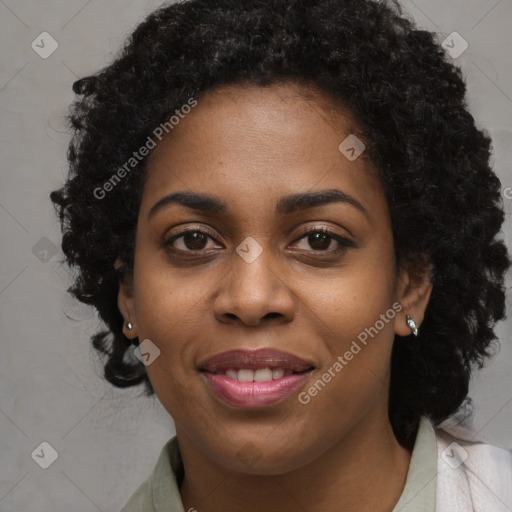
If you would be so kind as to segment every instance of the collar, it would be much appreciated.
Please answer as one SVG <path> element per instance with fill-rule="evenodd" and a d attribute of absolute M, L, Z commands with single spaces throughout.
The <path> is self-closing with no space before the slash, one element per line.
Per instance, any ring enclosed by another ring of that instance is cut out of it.
<path fill-rule="evenodd" d="M 421 416 L 418 431 L 412 453 L 411 459 L 403 492 L 399 500 L 395 506 L 392 512 L 434 512 L 436 503 L 437 449 L 437 445 L 436 434 L 431 423 L 425 416 Z"/>
<path fill-rule="evenodd" d="M 431 423 L 426 417 L 422 416 L 420 421 L 403 492 L 392 512 L 434 512 L 436 496 L 436 470 L 437 458 L 436 435 Z M 182 503 L 179 489 L 183 479 L 184 473 L 183 463 L 177 437 L 175 436 L 164 445 L 152 474 L 149 480 L 154 508 L 158 512 L 185 512 Z"/>

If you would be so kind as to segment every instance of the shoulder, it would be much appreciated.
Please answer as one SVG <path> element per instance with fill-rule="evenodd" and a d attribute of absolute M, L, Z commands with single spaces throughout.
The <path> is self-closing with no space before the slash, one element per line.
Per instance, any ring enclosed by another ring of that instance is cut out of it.
<path fill-rule="evenodd" d="M 153 505 L 152 493 L 150 477 L 141 484 L 139 486 L 122 508 L 120 512 L 152 512 L 156 510 Z"/>
<path fill-rule="evenodd" d="M 435 428 L 437 442 L 438 456 L 437 500 L 439 511 L 449 510 L 455 512 L 469 510 L 491 512 L 512 511 L 512 451 L 475 440 L 475 435 L 470 430 L 458 427 Z"/>

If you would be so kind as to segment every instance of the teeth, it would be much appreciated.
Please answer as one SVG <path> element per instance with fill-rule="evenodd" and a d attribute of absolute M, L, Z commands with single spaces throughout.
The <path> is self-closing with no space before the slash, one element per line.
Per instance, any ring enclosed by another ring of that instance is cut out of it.
<path fill-rule="evenodd" d="M 237 371 L 233 369 L 230 369 L 226 371 L 225 375 L 229 378 L 234 380 L 238 380 L 238 373 Z"/>
<path fill-rule="evenodd" d="M 248 369 L 241 369 L 237 371 L 238 376 L 238 380 L 241 382 L 251 382 L 254 380 L 255 374 L 259 372 L 261 370 L 257 370 L 257 372 L 252 371 L 254 370 Z"/>
<path fill-rule="evenodd" d="M 293 373 L 293 371 L 280 368 L 276 368 L 272 369 L 267 367 L 268 368 L 261 368 L 256 370 L 248 369 L 230 369 L 225 372 L 225 374 L 228 378 L 242 382 L 266 382 L 282 378 Z"/>
<path fill-rule="evenodd" d="M 263 369 L 258 369 L 254 372 L 254 376 L 253 380 L 256 382 L 265 382 L 273 379 L 273 373 L 271 369 L 269 368 L 265 368 Z"/>
<path fill-rule="evenodd" d="M 284 376 L 285 372 L 285 370 L 281 368 L 275 368 L 272 373 L 272 378 L 274 379 L 278 379 Z"/>

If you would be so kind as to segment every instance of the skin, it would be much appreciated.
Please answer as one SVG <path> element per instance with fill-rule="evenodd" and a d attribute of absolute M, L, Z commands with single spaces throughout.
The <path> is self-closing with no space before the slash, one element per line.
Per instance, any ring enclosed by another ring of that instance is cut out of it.
<path fill-rule="evenodd" d="M 150 339 L 162 352 L 146 369 L 159 400 L 174 420 L 186 474 L 180 490 L 184 507 L 211 512 L 234 510 L 267 511 L 392 511 L 403 490 L 411 455 L 395 438 L 387 415 L 391 350 L 395 334 L 410 335 L 404 316 L 410 313 L 420 327 L 432 288 L 428 276 L 406 266 L 396 270 L 389 211 L 381 184 L 364 154 L 351 163 L 337 148 L 352 133 L 365 140 L 348 111 L 337 108 L 320 92 L 289 83 L 264 87 L 235 85 L 215 89 L 198 98 L 198 104 L 150 153 L 138 223 L 133 273 L 127 273 L 119 291 L 119 306 L 126 322 L 134 323 L 133 331 L 124 330 L 128 338 Z M 201 361 L 227 350 L 269 347 L 287 351 L 314 363 L 315 369 L 300 391 L 307 390 L 346 351 L 361 332 L 372 325 L 398 301 L 404 308 L 307 404 L 299 403 L 296 393 L 280 404 L 260 409 L 240 409 L 227 404 L 209 390 L 197 368 Z M 338 188 L 358 201 L 367 212 L 340 201 L 274 218 L 274 208 L 281 195 Z M 202 192 L 225 200 L 229 214 L 205 213 L 176 204 L 168 205 L 148 219 L 150 208 L 167 194 L 178 191 Z M 352 246 L 343 247 L 333 237 L 318 242 L 298 230 L 324 227 L 349 240 Z M 249 264 L 235 250 L 250 235 L 262 248 L 261 256 Z M 166 249 L 162 243 L 187 228 L 212 231 L 200 242 L 178 238 Z M 256 457 L 251 464 L 239 454 L 250 450 Z"/>

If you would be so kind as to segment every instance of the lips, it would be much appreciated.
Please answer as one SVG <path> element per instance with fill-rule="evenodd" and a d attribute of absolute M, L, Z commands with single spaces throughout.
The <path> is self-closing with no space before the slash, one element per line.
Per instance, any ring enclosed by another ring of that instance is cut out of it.
<path fill-rule="evenodd" d="M 200 364 L 201 375 L 210 392 L 223 402 L 241 409 L 269 407 L 285 401 L 306 383 L 315 367 L 312 363 L 292 354 L 267 348 L 253 351 L 241 350 L 234 350 L 222 353 L 212 357 Z"/>
<path fill-rule="evenodd" d="M 313 363 L 305 360 L 293 354 L 269 348 L 263 348 L 254 351 L 240 350 L 233 350 L 221 353 L 206 360 L 199 365 L 200 371 L 206 371 L 212 373 L 224 373 L 228 370 L 238 370 L 247 369 L 256 370 L 265 368 L 276 369 L 280 368 L 286 370 L 296 373 L 303 372 L 314 368 Z"/>

